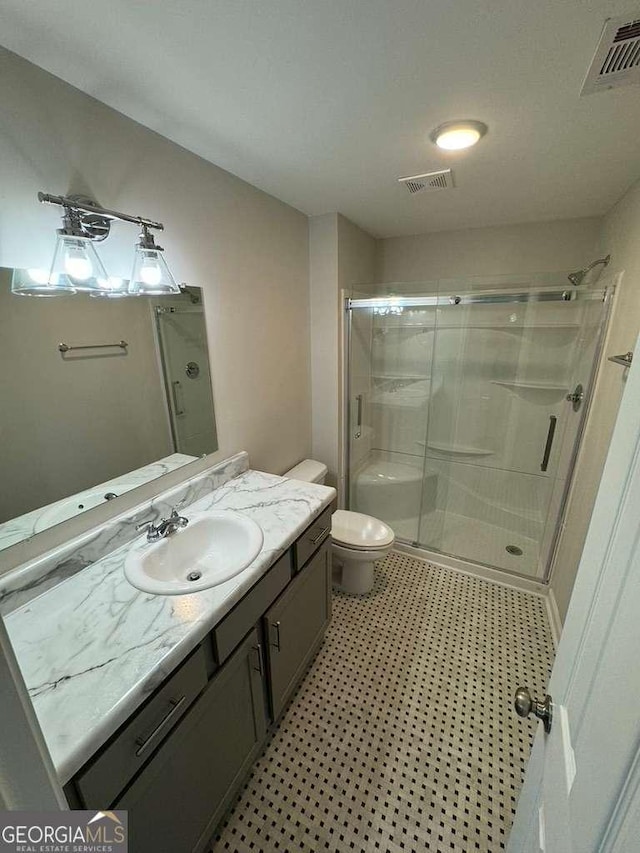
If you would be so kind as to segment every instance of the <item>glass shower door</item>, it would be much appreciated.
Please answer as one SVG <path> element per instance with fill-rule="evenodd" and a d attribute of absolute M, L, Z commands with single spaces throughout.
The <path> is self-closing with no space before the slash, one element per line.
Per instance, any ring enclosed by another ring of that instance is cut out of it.
<path fill-rule="evenodd" d="M 539 578 L 545 575 L 584 411 L 565 399 L 580 381 L 588 390 L 605 309 L 601 292 L 557 291 L 450 294 L 440 297 L 433 355 L 433 382 L 438 391 L 430 400 L 426 432 L 422 507 L 417 543 L 422 547 L 489 566 Z"/>
<path fill-rule="evenodd" d="M 349 452 L 348 477 L 348 499 L 350 509 L 382 519 L 393 528 L 398 538 L 412 542 L 418 539 L 423 491 L 423 473 L 429 400 L 433 392 L 431 370 L 437 303 L 435 295 L 427 305 L 405 305 L 402 298 L 352 300 L 349 316 L 348 430 Z"/>

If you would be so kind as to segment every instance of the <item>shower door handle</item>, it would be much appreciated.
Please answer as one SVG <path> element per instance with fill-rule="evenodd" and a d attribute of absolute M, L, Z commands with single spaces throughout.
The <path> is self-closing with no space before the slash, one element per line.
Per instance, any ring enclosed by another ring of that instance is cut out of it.
<path fill-rule="evenodd" d="M 557 420 L 557 416 L 551 415 L 549 419 L 549 424 L 545 447 L 541 464 L 541 471 L 546 472 L 547 470 L 553 443 Z"/>
<path fill-rule="evenodd" d="M 363 395 L 359 393 L 356 397 L 357 409 L 357 427 L 355 437 L 357 439 L 361 437 L 362 429 L 362 417 Z"/>
<path fill-rule="evenodd" d="M 178 393 L 181 384 L 179 380 L 176 380 L 171 383 L 172 394 L 174 407 L 174 412 L 176 416 L 184 415 L 184 408 L 181 407 L 178 401 Z"/>

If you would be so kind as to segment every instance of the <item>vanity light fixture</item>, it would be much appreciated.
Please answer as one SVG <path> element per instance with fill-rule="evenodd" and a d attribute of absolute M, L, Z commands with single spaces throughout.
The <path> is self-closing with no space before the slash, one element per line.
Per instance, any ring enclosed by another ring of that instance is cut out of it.
<path fill-rule="evenodd" d="M 430 135 L 430 139 L 440 148 L 453 151 L 465 149 L 474 146 L 487 133 L 488 127 L 483 122 L 472 120 L 458 120 L 444 123 L 433 130 Z"/>
<path fill-rule="evenodd" d="M 148 227 L 143 225 L 138 244 L 135 249 L 134 263 L 129 285 L 129 293 L 135 295 L 167 295 L 181 292 L 167 265 L 163 255 L 164 249 L 156 244 L 153 236 Z"/>
<path fill-rule="evenodd" d="M 73 208 L 64 207 L 63 227 L 57 231 L 58 236 L 53 259 L 49 274 L 49 280 L 68 285 L 76 292 L 90 292 L 100 289 L 100 279 L 105 280 L 108 275 L 94 248 L 90 234 L 83 226 L 80 211 Z"/>
<path fill-rule="evenodd" d="M 156 245 L 150 229 L 163 230 L 163 223 L 101 207 L 90 198 L 78 195 L 58 196 L 40 192 L 38 198 L 40 202 L 58 205 L 63 208 L 63 227 L 59 229 L 53 260 L 49 271 L 37 270 L 23 271 L 12 280 L 12 292 L 21 295 L 46 296 L 85 292 L 93 296 L 118 297 L 125 295 L 161 295 L 181 292 L 165 261 L 162 248 Z M 132 279 L 128 286 L 120 279 L 109 277 L 93 245 L 108 238 L 113 220 L 135 224 L 143 230 L 135 252 Z"/>

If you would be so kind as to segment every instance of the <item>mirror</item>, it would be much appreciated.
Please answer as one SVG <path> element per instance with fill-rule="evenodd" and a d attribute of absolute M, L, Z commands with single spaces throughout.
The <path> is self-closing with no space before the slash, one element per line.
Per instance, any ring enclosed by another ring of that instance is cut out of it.
<path fill-rule="evenodd" d="M 0 548 L 5 548 L 216 450 L 217 442 L 202 293 L 198 287 L 185 287 L 180 295 L 159 297 L 103 298 L 80 294 L 42 299 L 11 294 L 12 270 L 0 268 L 0 386 L 2 390 L 0 417 Z"/>

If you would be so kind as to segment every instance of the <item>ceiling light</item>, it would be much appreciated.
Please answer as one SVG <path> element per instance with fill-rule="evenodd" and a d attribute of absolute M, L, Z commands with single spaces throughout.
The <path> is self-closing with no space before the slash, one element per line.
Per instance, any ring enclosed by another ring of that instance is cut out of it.
<path fill-rule="evenodd" d="M 486 133 L 488 129 L 486 124 L 478 121 L 469 120 L 447 122 L 436 128 L 430 135 L 431 140 L 439 147 L 446 150 L 460 150 L 468 148 L 476 144 Z"/>
<path fill-rule="evenodd" d="M 163 255 L 164 249 L 156 244 L 153 236 L 147 227 L 143 226 L 139 241 L 135 249 L 134 264 L 129 285 L 129 293 L 136 295 L 160 295 L 177 294 L 181 292 L 167 265 Z"/>

